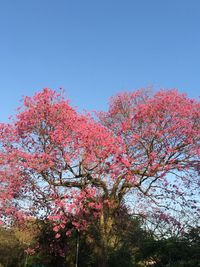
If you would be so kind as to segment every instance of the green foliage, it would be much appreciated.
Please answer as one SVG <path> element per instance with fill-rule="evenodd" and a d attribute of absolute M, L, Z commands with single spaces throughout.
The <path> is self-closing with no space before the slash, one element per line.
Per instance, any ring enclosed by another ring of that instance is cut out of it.
<path fill-rule="evenodd" d="M 200 236 L 199 234 L 200 232 L 198 228 L 192 228 L 189 232 L 182 237 L 177 238 L 173 237 L 168 239 L 156 240 L 153 239 L 143 243 L 143 244 L 140 248 L 139 252 L 137 256 L 137 261 L 139 262 L 153 260 L 154 262 L 153 267 L 163 267 L 167 266 L 174 267 L 195 267 L 200 266 L 200 244 L 199 240 Z"/>
<path fill-rule="evenodd" d="M 116 243 L 114 247 L 109 249 L 109 267 L 147 267 L 150 262 L 152 267 L 198 267 L 200 262 L 200 228 L 191 228 L 183 236 L 178 238 L 173 237 L 165 239 L 157 239 L 153 238 L 151 233 L 145 232 L 142 227 L 141 221 L 125 214 L 123 222 L 121 215 L 119 220 L 115 222 L 114 228 L 116 237 L 115 239 Z M 68 237 L 63 234 L 59 240 L 55 240 L 54 235 L 55 235 L 51 224 L 40 222 L 39 242 L 40 246 L 36 254 L 27 256 L 27 263 L 26 267 L 74 267 L 75 261 L 77 238 L 77 231 L 72 232 L 72 236 Z M 25 246 L 20 242 L 19 233 L 16 229 L 8 229 L 0 228 L 0 267 L 20 267 L 24 266 L 26 256 L 24 253 Z M 94 240 L 96 234 L 95 227 L 91 227 L 88 231 L 80 235 L 79 263 L 78 267 L 94 267 L 98 266 L 97 252 L 98 248 L 95 244 L 98 242 L 98 235 L 96 236 L 97 240 Z M 66 247 L 66 255 L 59 255 L 58 250 Z M 24 237 L 26 234 L 22 233 L 23 240 L 28 240 Z M 52 243 L 55 246 L 52 248 Z"/>
<path fill-rule="evenodd" d="M 110 253 L 109 266 L 122 267 L 120 266 L 133 267 L 135 266 L 134 261 L 134 256 L 129 252 L 131 251 L 124 249 L 122 246 L 119 250 L 115 251 L 114 251 Z"/>
<path fill-rule="evenodd" d="M 23 248 L 13 232 L 9 229 L 0 228 L 0 266 L 11 267 L 21 267 L 23 263 L 23 256 L 24 252 Z"/>

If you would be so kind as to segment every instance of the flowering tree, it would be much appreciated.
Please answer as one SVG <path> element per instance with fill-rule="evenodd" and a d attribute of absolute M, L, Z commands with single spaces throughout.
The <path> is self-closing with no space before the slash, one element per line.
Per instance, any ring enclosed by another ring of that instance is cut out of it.
<path fill-rule="evenodd" d="M 73 221 L 73 225 L 80 231 L 85 229 L 94 217 L 98 223 L 100 238 L 99 242 L 100 266 L 106 266 L 106 252 L 112 244 L 112 228 L 115 216 L 123 200 L 134 203 L 135 212 L 145 216 L 145 208 L 150 208 L 166 210 L 170 207 L 180 211 L 184 204 L 198 213 L 196 193 L 199 187 L 198 171 L 200 150 L 199 146 L 200 136 L 200 103 L 174 90 L 168 91 L 161 91 L 153 95 L 144 90 L 140 90 L 132 93 L 122 93 L 111 99 L 109 111 L 99 113 L 96 120 L 89 115 L 81 115 L 69 105 L 69 101 L 64 99 L 63 94 L 49 89 L 45 89 L 31 97 L 25 97 L 24 102 L 15 119 L 9 124 L 0 124 L 0 213 L 3 222 L 11 215 L 20 217 L 21 214 L 39 216 L 46 216 L 53 221 L 57 239 L 60 235 L 59 231 L 65 228 L 68 218 Z M 70 235 L 70 231 L 65 234 Z"/>

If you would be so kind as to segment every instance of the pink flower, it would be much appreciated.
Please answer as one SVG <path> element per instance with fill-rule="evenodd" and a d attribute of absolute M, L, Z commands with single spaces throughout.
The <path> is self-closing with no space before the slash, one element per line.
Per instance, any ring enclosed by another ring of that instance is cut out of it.
<path fill-rule="evenodd" d="M 58 233 L 55 235 L 56 240 L 57 239 L 59 239 L 61 235 Z"/>

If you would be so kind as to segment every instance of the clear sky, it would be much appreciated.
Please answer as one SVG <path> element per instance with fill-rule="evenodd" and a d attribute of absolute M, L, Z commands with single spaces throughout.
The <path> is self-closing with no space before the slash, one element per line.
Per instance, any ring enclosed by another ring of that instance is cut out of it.
<path fill-rule="evenodd" d="M 110 96 L 120 91 L 131 90 L 142 87 L 151 86 L 155 88 L 176 88 L 187 93 L 191 97 L 197 97 L 200 93 L 200 0 L 82 0 L 0 0 L 0 121 L 6 121 L 9 115 L 13 114 L 23 95 L 31 95 L 35 92 L 45 87 L 55 88 L 64 87 L 73 105 L 78 106 L 82 109 L 95 110 L 106 109 L 107 103 Z"/>

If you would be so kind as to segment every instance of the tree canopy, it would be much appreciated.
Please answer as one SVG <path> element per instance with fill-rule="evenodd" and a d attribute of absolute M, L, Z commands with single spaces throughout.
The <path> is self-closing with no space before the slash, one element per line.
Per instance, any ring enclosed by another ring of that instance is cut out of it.
<path fill-rule="evenodd" d="M 70 105 L 69 100 L 65 100 L 63 93 L 45 89 L 31 97 L 25 97 L 22 105 L 18 110 L 17 116 L 7 124 L 0 123 L 0 216 L 3 223 L 8 222 L 12 218 L 20 220 L 27 216 L 48 217 L 54 224 L 55 237 L 59 239 L 60 233 L 70 218 L 74 227 L 80 231 L 85 230 L 94 218 L 98 221 L 102 253 L 106 253 L 106 248 L 112 245 L 110 241 L 115 216 L 121 205 L 130 203 L 135 214 L 145 216 L 149 213 L 159 213 L 161 219 L 166 220 L 173 215 L 166 212 L 170 209 L 174 211 L 192 210 L 193 214 L 198 216 L 199 210 L 197 194 L 199 189 L 200 121 L 200 104 L 197 100 L 191 99 L 175 90 L 162 90 L 153 94 L 147 90 L 142 89 L 134 92 L 125 92 L 111 98 L 108 112 L 99 112 L 94 115 L 80 113 Z M 100 264 L 106 267 L 106 256 Z M 66 234 L 71 235 L 69 230 Z"/>

